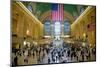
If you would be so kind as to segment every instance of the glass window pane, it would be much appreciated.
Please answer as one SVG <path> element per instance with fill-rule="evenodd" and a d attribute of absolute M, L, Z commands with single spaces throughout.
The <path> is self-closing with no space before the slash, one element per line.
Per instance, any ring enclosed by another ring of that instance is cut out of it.
<path fill-rule="evenodd" d="M 50 31 L 51 29 L 50 25 L 50 21 L 45 21 L 44 28 L 45 26 L 45 35 L 50 35 Z"/>
<path fill-rule="evenodd" d="M 70 22 L 69 21 L 65 21 L 64 24 L 64 35 L 68 35 L 70 32 Z"/>

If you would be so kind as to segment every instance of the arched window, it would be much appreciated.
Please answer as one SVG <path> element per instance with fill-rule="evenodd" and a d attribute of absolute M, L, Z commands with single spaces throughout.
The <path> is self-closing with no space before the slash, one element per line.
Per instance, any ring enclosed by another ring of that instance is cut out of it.
<path fill-rule="evenodd" d="M 70 33 L 70 22 L 69 21 L 65 21 L 64 24 L 64 35 L 69 35 Z"/>
<path fill-rule="evenodd" d="M 30 12 L 34 11 L 33 10 L 32 6 L 29 4 L 28 7 L 27 7 Z"/>
<path fill-rule="evenodd" d="M 84 12 L 84 10 L 85 10 L 83 6 L 80 6 L 80 14 Z"/>
<path fill-rule="evenodd" d="M 54 26 L 54 30 L 55 36 L 60 36 L 61 32 L 61 23 L 59 22 L 55 22 Z"/>
<path fill-rule="evenodd" d="M 46 20 L 44 23 L 44 25 L 45 29 L 44 27 L 45 35 L 50 35 L 51 33 L 51 26 L 50 28 L 51 24 L 49 20 Z"/>

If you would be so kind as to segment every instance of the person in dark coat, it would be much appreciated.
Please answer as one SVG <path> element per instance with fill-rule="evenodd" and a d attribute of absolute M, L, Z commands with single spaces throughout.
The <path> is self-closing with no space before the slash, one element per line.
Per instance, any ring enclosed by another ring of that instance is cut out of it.
<path fill-rule="evenodd" d="M 18 59 L 17 55 L 14 59 L 14 65 L 17 66 L 18 64 Z"/>

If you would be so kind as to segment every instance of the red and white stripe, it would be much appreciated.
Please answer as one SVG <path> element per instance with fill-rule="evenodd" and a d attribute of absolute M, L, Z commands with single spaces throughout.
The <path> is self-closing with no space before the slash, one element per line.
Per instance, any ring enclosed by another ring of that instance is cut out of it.
<path fill-rule="evenodd" d="M 64 13 L 63 4 L 58 4 L 58 10 L 56 11 L 52 11 L 52 21 L 63 21 L 64 15 Z"/>

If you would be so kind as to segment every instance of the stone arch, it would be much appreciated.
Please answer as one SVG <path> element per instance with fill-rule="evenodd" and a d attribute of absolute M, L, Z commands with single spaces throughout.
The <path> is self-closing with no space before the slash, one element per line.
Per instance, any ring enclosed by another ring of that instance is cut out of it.
<path fill-rule="evenodd" d="M 51 10 L 50 10 L 46 12 L 41 15 L 40 20 L 42 23 L 44 22 L 47 17 L 49 17 L 51 20 Z M 64 12 L 64 18 L 66 18 L 70 20 L 72 24 L 74 22 L 74 18 L 69 12 L 65 11 Z"/>

